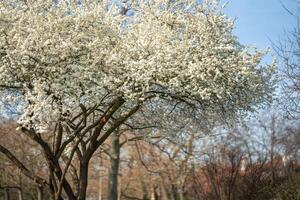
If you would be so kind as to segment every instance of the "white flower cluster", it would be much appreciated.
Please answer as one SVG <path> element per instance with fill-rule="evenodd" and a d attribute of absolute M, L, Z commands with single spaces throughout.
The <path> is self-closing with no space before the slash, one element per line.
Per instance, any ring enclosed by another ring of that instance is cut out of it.
<path fill-rule="evenodd" d="M 12 86 L 21 88 L 28 103 L 20 122 L 25 126 L 39 127 L 68 116 L 73 115 L 71 111 L 78 110 L 79 103 L 97 104 L 104 93 L 121 96 L 126 100 L 135 101 L 144 99 L 153 94 L 162 94 L 180 97 L 201 102 L 212 107 L 216 104 L 220 104 L 226 108 L 246 109 L 254 103 L 261 101 L 269 91 L 273 69 L 273 65 L 269 67 L 259 67 L 259 63 L 263 54 L 258 52 L 253 53 L 238 43 L 236 36 L 232 35 L 233 22 L 223 15 L 216 3 L 209 1 L 200 5 L 195 1 L 177 1 L 173 3 L 162 0 L 157 0 L 138 4 L 132 4 L 133 15 L 128 16 L 118 14 L 115 7 L 104 4 L 91 2 L 87 5 L 76 6 L 64 1 L 54 5 L 52 1 L 34 1 L 28 5 L 21 5 L 7 1 L 0 1 L 0 85 Z"/>

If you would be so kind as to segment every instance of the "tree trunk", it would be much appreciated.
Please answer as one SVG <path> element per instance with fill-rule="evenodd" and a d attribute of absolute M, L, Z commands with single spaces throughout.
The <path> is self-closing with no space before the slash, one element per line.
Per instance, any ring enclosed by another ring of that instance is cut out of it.
<path fill-rule="evenodd" d="M 121 194 L 122 184 L 120 179 L 118 182 L 119 183 L 118 186 L 118 200 L 121 200 Z"/>
<path fill-rule="evenodd" d="M 89 161 L 82 161 L 80 164 L 80 178 L 79 195 L 78 200 L 85 200 L 86 198 L 86 194 L 88 183 L 88 165 Z"/>
<path fill-rule="evenodd" d="M 23 185 L 22 174 L 19 174 L 19 183 L 18 194 L 18 198 L 19 200 L 23 200 Z"/>
<path fill-rule="evenodd" d="M 120 152 L 120 146 L 119 133 L 118 131 L 114 131 L 111 136 L 112 143 L 111 148 L 111 159 L 110 157 L 111 165 L 109 171 L 109 176 L 108 187 L 109 189 L 108 200 L 118 200 L 118 179 Z"/>
<path fill-rule="evenodd" d="M 156 189 L 156 187 L 152 186 L 151 189 L 151 195 L 150 200 L 158 200 L 159 199 Z"/>
<path fill-rule="evenodd" d="M 98 200 L 102 200 L 102 183 L 101 170 L 99 170 L 99 187 L 98 185 L 99 189 L 99 196 Z"/>
<path fill-rule="evenodd" d="M 143 197 L 142 200 L 146 200 L 149 199 L 148 196 L 148 189 L 147 191 L 148 188 L 143 180 L 141 180 L 142 189 L 143 193 Z"/>
<path fill-rule="evenodd" d="M 175 200 L 179 198 L 176 197 L 178 196 L 177 193 L 176 185 L 172 183 L 171 186 L 171 200 Z"/>
<path fill-rule="evenodd" d="M 59 164 L 58 159 L 52 156 L 50 156 L 52 157 L 48 160 L 50 168 L 48 169 L 52 169 L 54 172 L 54 173 L 58 180 L 61 180 L 63 175 L 63 173 L 61 169 Z M 76 198 L 72 189 L 69 183 L 65 177 L 62 181 L 62 185 L 66 195 L 67 195 L 68 199 L 69 200 L 76 200 Z M 60 200 L 62 200 L 63 199 L 61 195 L 57 198 Z M 57 192 L 56 189 L 53 191 Z"/>
<path fill-rule="evenodd" d="M 160 190 L 161 198 L 159 199 L 164 200 L 169 200 L 168 193 L 166 189 L 166 187 L 164 181 L 162 180 L 160 184 Z"/>
<path fill-rule="evenodd" d="M 271 184 L 274 185 L 275 183 L 275 177 L 276 179 L 275 170 L 274 157 L 276 141 L 275 123 L 275 118 L 276 117 L 272 116 L 271 133 L 271 145 L 270 154 L 271 170 Z"/>
<path fill-rule="evenodd" d="M 10 192 L 9 188 L 5 188 L 4 191 L 4 200 L 10 200 Z"/>
<path fill-rule="evenodd" d="M 156 200 L 155 190 L 152 185 L 151 194 L 150 200 Z"/>
<path fill-rule="evenodd" d="M 19 200 L 23 200 L 23 194 L 21 186 L 19 189 L 18 187 L 18 198 Z"/>
<path fill-rule="evenodd" d="M 37 187 L 38 196 L 38 200 L 43 200 L 43 188 L 40 186 Z"/>
<path fill-rule="evenodd" d="M 182 200 L 184 200 L 184 196 L 183 192 L 184 192 L 181 186 L 178 192 L 179 194 L 179 199 Z"/>

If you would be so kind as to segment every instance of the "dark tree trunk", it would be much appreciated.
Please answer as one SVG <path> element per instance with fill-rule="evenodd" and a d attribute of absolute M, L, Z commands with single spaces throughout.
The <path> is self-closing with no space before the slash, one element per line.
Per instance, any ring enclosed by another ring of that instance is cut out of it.
<path fill-rule="evenodd" d="M 148 196 L 149 196 L 148 193 L 148 187 L 147 187 L 145 182 L 142 180 L 141 182 L 143 194 L 143 196 L 142 200 L 148 200 L 149 199 Z"/>
<path fill-rule="evenodd" d="M 178 192 L 176 191 L 178 191 L 176 185 L 172 184 L 171 187 L 171 200 L 175 200 L 179 198 L 178 196 Z"/>
<path fill-rule="evenodd" d="M 79 193 L 78 200 L 85 200 L 86 198 L 86 194 L 88 183 L 88 165 L 89 161 L 83 160 L 80 164 L 80 173 L 79 177 L 80 175 Z"/>
<path fill-rule="evenodd" d="M 4 191 L 4 200 L 10 200 L 10 192 L 9 188 L 5 188 Z"/>
<path fill-rule="evenodd" d="M 120 146 L 119 133 L 118 131 L 114 131 L 111 136 L 112 143 L 111 150 L 111 159 L 110 157 L 111 165 L 109 170 L 109 174 L 108 189 L 109 189 L 108 200 L 118 200 L 118 179 L 120 152 Z"/>
<path fill-rule="evenodd" d="M 18 192 L 18 200 L 23 200 L 23 183 L 22 176 L 23 175 L 19 174 L 19 188 L 17 188 Z"/>
<path fill-rule="evenodd" d="M 69 200 L 76 200 L 76 198 L 70 185 L 66 178 L 64 178 L 62 182 L 63 187 L 65 192 L 68 197 Z M 61 179 L 63 175 L 62 171 L 59 164 L 58 160 L 54 158 L 51 158 L 53 159 L 49 162 L 53 162 L 50 164 L 53 166 L 54 172 L 56 176 L 59 179 L 57 180 L 61 180 Z M 60 197 L 59 196 L 59 200 L 61 200 L 64 198 Z"/>

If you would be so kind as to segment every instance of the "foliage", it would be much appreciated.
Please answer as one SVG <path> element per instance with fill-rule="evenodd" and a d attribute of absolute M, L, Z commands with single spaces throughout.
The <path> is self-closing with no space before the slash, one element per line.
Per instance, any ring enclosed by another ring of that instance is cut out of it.
<path fill-rule="evenodd" d="M 236 37 L 232 35 L 233 22 L 223 15 L 217 4 L 209 2 L 201 4 L 191 1 L 177 1 L 173 3 L 162 1 L 154 1 L 150 3 L 132 4 L 133 16 L 119 15 L 116 6 L 111 6 L 107 12 L 105 3 L 81 3 L 81 5 L 72 4 L 67 1 L 59 1 L 56 5 L 51 1 L 35 1 L 25 4 L 8 1 L 2 1 L 0 18 L 1 28 L 0 47 L 1 51 L 0 64 L 0 85 L 7 87 L 16 87 L 20 89 L 28 103 L 20 121 L 23 126 L 41 131 L 54 122 L 67 120 L 75 116 L 81 111 L 79 104 L 93 106 L 101 103 L 103 96 L 108 95 L 106 100 L 116 96 L 121 96 L 130 104 L 143 101 L 148 98 L 159 97 L 180 99 L 191 103 L 200 102 L 202 110 L 208 110 L 207 114 L 214 113 L 226 113 L 233 114 L 241 110 L 249 110 L 254 104 L 263 102 L 272 88 L 272 81 L 273 65 L 268 67 L 259 66 L 263 53 L 247 49 L 239 43 Z"/>

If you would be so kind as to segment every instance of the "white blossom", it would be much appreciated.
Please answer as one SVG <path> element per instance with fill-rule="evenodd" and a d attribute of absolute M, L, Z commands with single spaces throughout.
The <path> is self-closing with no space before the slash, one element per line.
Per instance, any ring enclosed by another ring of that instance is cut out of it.
<path fill-rule="evenodd" d="M 59 5 L 53 5 L 52 1 L 33 1 L 28 6 L 4 1 L 0 1 L 0 85 L 21 87 L 24 97 L 28 103 L 20 120 L 21 124 L 43 130 L 51 123 L 74 115 L 79 108 L 79 103 L 83 103 L 91 106 L 98 103 L 103 95 L 108 92 L 112 95 L 121 96 L 128 101 L 142 101 L 152 94 L 162 92 L 166 95 L 181 97 L 192 101 L 196 100 L 205 104 L 213 112 L 220 105 L 229 111 L 248 110 L 253 105 L 262 101 L 270 91 L 274 65 L 266 66 L 260 66 L 260 61 L 264 53 L 242 46 L 232 32 L 234 25 L 233 21 L 223 14 L 217 1 L 206 1 L 202 5 L 194 1 L 179 1 L 169 7 L 167 1 L 161 0 L 156 0 L 143 3 L 132 4 L 134 12 L 133 16 L 119 15 L 115 5 L 108 10 L 106 4 L 96 3 L 78 6 L 61 1 Z"/>

